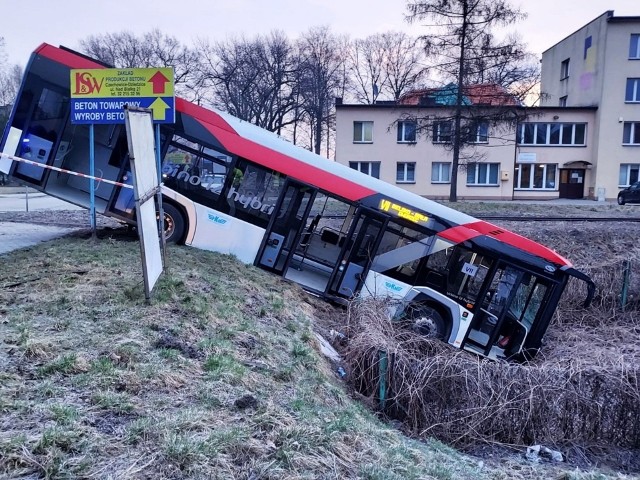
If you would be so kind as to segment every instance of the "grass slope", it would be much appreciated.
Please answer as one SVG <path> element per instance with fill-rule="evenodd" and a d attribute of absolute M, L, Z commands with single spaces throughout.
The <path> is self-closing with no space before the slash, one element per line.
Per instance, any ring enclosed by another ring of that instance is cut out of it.
<path fill-rule="evenodd" d="M 170 248 L 170 273 L 159 281 L 151 306 L 144 303 L 138 244 L 129 242 L 66 239 L 3 257 L 0 326 L 2 372 L 0 376 L 0 475 L 9 478 L 28 476 L 55 478 L 87 477 L 112 478 L 483 478 L 477 464 L 438 442 L 417 443 L 384 426 L 360 404 L 351 400 L 317 351 L 311 328 L 312 310 L 300 289 L 289 286 L 276 277 L 236 262 L 235 258 L 186 248 Z"/>
<path fill-rule="evenodd" d="M 357 479 L 497 479 L 554 478 L 593 479 L 606 477 L 596 474 L 558 473 L 510 460 L 500 469 L 463 455 L 435 440 L 420 442 L 409 439 L 382 423 L 362 404 L 352 399 L 318 350 L 313 332 L 314 311 L 311 299 L 298 288 L 231 257 L 183 247 L 168 249 L 169 271 L 159 281 L 151 305 L 145 305 L 138 243 L 103 239 L 67 238 L 0 257 L 0 478 L 84 478 Z"/>

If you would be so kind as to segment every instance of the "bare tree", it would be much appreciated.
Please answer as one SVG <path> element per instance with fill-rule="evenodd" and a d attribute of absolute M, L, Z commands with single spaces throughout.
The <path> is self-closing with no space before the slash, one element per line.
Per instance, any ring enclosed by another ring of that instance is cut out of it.
<path fill-rule="evenodd" d="M 201 83 L 209 86 L 211 104 L 240 118 L 272 131 L 281 133 L 282 129 L 296 120 L 296 76 L 297 64 L 293 47 L 283 32 L 275 31 L 266 36 L 259 36 L 252 40 L 242 38 L 231 39 L 211 45 L 204 42 L 201 46 Z"/>
<path fill-rule="evenodd" d="M 181 93 L 189 91 L 197 64 L 197 56 L 196 52 L 183 45 L 175 38 L 164 34 L 157 28 L 139 37 L 128 31 L 91 36 L 86 39 L 80 41 L 82 51 L 86 54 L 116 68 L 174 67 L 174 73 L 176 90 Z"/>
<path fill-rule="evenodd" d="M 500 76 L 499 72 L 518 71 L 511 66 L 523 61 L 522 47 L 511 36 L 502 42 L 497 41 L 492 32 L 493 27 L 508 26 L 525 17 L 523 13 L 511 6 L 507 0 L 407 0 L 409 14 L 407 18 L 409 22 L 430 21 L 434 23 L 425 25 L 429 33 L 422 37 L 426 53 L 438 59 L 435 66 L 441 73 L 442 77 L 453 81 L 453 94 L 450 142 L 452 153 L 451 186 L 449 200 L 453 202 L 457 201 L 457 181 L 462 149 L 467 143 L 468 132 L 462 130 L 465 125 L 479 125 L 478 121 L 482 118 L 491 123 L 517 121 L 516 106 L 498 100 L 496 108 L 475 109 L 466 121 L 464 111 L 471 111 L 465 106 L 469 104 L 467 93 L 469 86 L 479 79 L 491 78 L 493 81 L 509 79 L 509 75 Z M 491 103 L 483 101 L 475 103 Z"/>
<path fill-rule="evenodd" d="M 351 83 L 350 87 L 357 103 L 371 104 L 375 103 L 388 80 L 385 70 L 386 53 L 382 35 L 380 34 L 374 34 L 362 40 L 357 39 L 351 43 L 351 47 L 348 52 L 348 70 Z"/>
<path fill-rule="evenodd" d="M 423 82 L 428 71 L 425 65 L 424 51 L 418 45 L 419 39 L 410 36 L 401 32 L 391 32 L 382 34 L 386 50 L 385 67 L 387 82 L 385 86 L 385 96 L 397 101 L 408 91 L 415 88 Z"/>
<path fill-rule="evenodd" d="M 17 96 L 23 74 L 23 70 L 17 63 L 3 68 L 0 72 L 0 106 L 12 105 Z"/>
<path fill-rule="evenodd" d="M 4 68 L 4 66 L 7 61 L 7 55 L 5 49 L 5 42 L 4 37 L 0 37 L 0 68 Z"/>
<path fill-rule="evenodd" d="M 17 64 L 11 65 L 7 65 L 7 56 L 5 50 L 4 38 L 0 36 L 0 132 L 8 120 L 11 108 L 17 96 L 20 85 L 23 72 L 21 67 Z"/>
<path fill-rule="evenodd" d="M 493 35 L 487 33 L 482 40 L 484 44 L 479 48 L 480 55 L 468 59 L 466 73 L 466 84 L 496 84 L 505 88 L 522 103 L 531 103 L 537 99 L 531 97 L 539 85 L 540 71 L 539 63 L 535 55 L 527 51 L 519 36 L 511 34 L 501 44 L 496 42 Z"/>
<path fill-rule="evenodd" d="M 388 32 L 371 35 L 363 40 L 356 40 L 352 42 L 348 57 L 348 70 L 350 79 L 349 88 L 358 103 L 374 104 L 379 98 L 383 100 L 397 100 L 406 92 L 417 87 L 423 79 L 426 73 L 423 51 L 418 44 L 418 39 L 401 32 Z"/>
<path fill-rule="evenodd" d="M 299 54 L 299 83 L 302 105 L 310 120 L 313 151 L 320 154 L 323 140 L 323 128 L 332 118 L 334 114 L 335 98 L 343 96 L 346 82 L 346 64 L 345 59 L 348 42 L 346 38 L 333 35 L 327 27 L 313 27 L 298 40 Z"/>

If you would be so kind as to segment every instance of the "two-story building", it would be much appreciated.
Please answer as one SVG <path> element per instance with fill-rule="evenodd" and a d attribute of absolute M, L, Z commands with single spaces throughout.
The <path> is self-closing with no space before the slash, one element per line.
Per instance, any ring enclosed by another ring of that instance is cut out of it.
<path fill-rule="evenodd" d="M 491 122 L 466 125 L 466 146 L 461 156 L 457 190 L 459 199 L 541 199 L 568 198 L 615 199 L 620 188 L 640 179 L 640 90 L 640 17 L 615 17 L 612 12 L 607 12 L 543 53 L 541 89 L 546 97 L 541 107 L 513 107 L 517 121 Z M 414 92 L 400 102 L 357 105 L 336 103 L 336 161 L 430 198 L 443 199 L 449 197 L 452 157 L 451 134 L 453 110 L 448 93 Z M 496 93 L 479 85 L 481 91 L 491 92 L 483 97 L 469 95 L 465 112 L 477 108 L 505 108 L 486 100 Z"/>
<path fill-rule="evenodd" d="M 519 118 L 529 118 L 524 122 L 481 122 L 466 128 L 469 132 L 461 156 L 457 185 L 458 199 L 524 199 L 583 198 L 594 193 L 584 188 L 592 163 L 592 130 L 595 108 L 569 108 L 547 107 L 533 109 L 517 108 Z M 451 139 L 453 110 L 450 106 L 391 104 L 386 103 L 370 105 L 336 105 L 336 161 L 426 197 L 436 199 L 448 199 L 452 174 L 452 156 Z"/>

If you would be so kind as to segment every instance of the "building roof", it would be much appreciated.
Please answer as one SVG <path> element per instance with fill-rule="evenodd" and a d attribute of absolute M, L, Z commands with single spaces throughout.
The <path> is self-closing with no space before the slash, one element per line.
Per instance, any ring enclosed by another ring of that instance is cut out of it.
<path fill-rule="evenodd" d="M 640 22 L 640 16 L 613 16 L 607 19 L 608 24 L 609 23 L 633 23 Z"/>
<path fill-rule="evenodd" d="M 497 84 L 476 84 L 463 87 L 462 105 L 469 105 L 513 106 L 520 106 L 521 102 L 516 97 L 509 93 L 507 89 Z M 458 91 L 458 87 L 454 82 L 439 88 L 429 88 L 412 91 L 404 95 L 398 100 L 398 104 L 403 105 L 417 105 L 426 106 L 445 105 L 452 106 L 456 104 L 456 99 Z"/>

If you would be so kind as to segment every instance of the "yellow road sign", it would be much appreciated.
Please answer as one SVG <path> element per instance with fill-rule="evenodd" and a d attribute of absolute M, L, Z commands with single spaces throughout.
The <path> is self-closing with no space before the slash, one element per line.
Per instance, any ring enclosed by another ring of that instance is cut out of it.
<path fill-rule="evenodd" d="M 133 69 L 73 69 L 71 76 L 71 95 L 75 98 L 93 98 L 134 97 L 138 96 L 147 97 L 174 96 L 173 68 L 135 68 Z"/>

